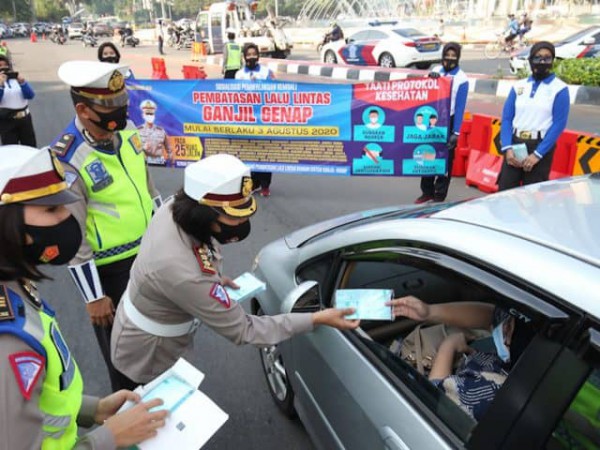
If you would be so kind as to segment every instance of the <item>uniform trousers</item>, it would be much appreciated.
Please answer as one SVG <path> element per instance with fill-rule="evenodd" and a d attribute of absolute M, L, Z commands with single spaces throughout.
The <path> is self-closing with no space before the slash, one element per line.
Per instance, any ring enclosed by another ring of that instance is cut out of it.
<path fill-rule="evenodd" d="M 253 181 L 253 189 L 264 188 L 269 188 L 272 180 L 272 172 L 251 172 L 251 176 Z"/>
<path fill-rule="evenodd" d="M 111 298 L 115 307 L 115 311 L 126 288 L 130 277 L 130 270 L 136 257 L 134 256 L 129 258 L 102 266 L 98 267 L 99 276 L 106 296 Z M 110 355 L 110 341 L 112 330 L 112 325 L 106 327 L 102 326 L 94 325 L 94 331 L 109 373 L 109 376 L 113 392 L 123 389 L 128 389 L 132 390 L 140 384 L 131 380 L 115 368 L 112 363 Z"/>
<path fill-rule="evenodd" d="M 224 79 L 235 79 L 235 74 L 237 73 L 238 69 L 235 69 L 231 70 L 225 70 L 224 75 Z"/>
<path fill-rule="evenodd" d="M 432 197 L 436 200 L 442 201 L 446 199 L 448 192 L 452 175 L 453 159 L 454 161 L 455 148 L 448 149 L 447 172 L 445 175 L 430 176 L 422 177 L 420 185 L 423 196 L 424 195 Z M 449 127 L 448 126 L 449 134 L 453 129 L 454 116 L 451 115 Z"/>
<path fill-rule="evenodd" d="M 535 164 L 530 172 L 525 172 L 522 168 L 518 168 L 508 165 L 505 157 L 498 178 L 499 191 L 510 189 L 522 185 L 528 185 L 548 180 L 551 168 L 555 148 L 555 144 L 548 153 L 536 164 Z M 534 153 L 542 139 L 533 139 L 525 140 L 513 135 L 512 140 L 512 144 L 526 143 L 528 154 Z"/>
<path fill-rule="evenodd" d="M 19 144 L 33 147 L 37 147 L 36 138 L 31 116 L 29 113 L 24 118 L 16 119 L 6 119 L 1 121 L 0 126 L 0 138 L 2 142 L 2 145 L 12 145 Z"/>

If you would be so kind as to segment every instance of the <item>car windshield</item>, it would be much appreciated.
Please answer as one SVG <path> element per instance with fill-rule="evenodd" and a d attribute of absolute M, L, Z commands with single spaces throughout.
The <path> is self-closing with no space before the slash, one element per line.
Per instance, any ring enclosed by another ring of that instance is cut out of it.
<path fill-rule="evenodd" d="M 409 28 L 405 28 L 401 29 L 393 29 L 394 33 L 406 38 L 414 38 L 423 37 L 426 35 L 421 32 L 415 29 Z"/>
<path fill-rule="evenodd" d="M 571 43 L 582 39 L 591 32 L 594 31 L 591 29 L 586 29 L 571 36 L 555 44 L 555 45 L 559 45 L 569 43 Z"/>

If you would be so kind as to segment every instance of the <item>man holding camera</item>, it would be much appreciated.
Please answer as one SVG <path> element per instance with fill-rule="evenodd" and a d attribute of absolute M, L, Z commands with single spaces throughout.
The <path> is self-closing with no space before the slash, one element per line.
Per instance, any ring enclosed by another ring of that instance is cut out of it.
<path fill-rule="evenodd" d="M 35 94 L 31 87 L 19 73 L 12 70 L 9 59 L 4 56 L 0 56 L 0 137 L 3 145 L 19 144 L 33 147 L 37 147 L 35 134 L 31 117 L 28 105 L 28 100 L 33 99 Z"/>

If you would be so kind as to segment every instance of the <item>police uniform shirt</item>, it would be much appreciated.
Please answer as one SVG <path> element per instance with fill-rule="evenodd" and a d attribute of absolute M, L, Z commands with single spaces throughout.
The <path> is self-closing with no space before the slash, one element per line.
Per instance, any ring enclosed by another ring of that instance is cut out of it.
<path fill-rule="evenodd" d="M 310 331 L 313 327 L 311 314 L 292 313 L 275 316 L 248 316 L 241 305 L 229 299 L 220 283 L 222 263 L 218 245 L 215 240 L 215 251 L 203 254 L 208 257 L 208 265 L 199 263 L 202 257 L 194 250 L 195 240 L 180 229 L 174 222 L 171 209 L 172 201 L 168 201 L 156 213 L 142 241 L 140 250 L 132 268 L 128 291 L 131 301 L 137 310 L 151 320 L 164 324 L 182 324 L 195 318 L 235 344 L 273 345 L 300 333 Z M 147 383 L 170 367 L 187 351 L 192 349 L 194 334 L 189 334 L 173 338 L 158 337 L 140 330 L 127 318 L 123 300 L 118 306 L 111 338 L 111 359 L 117 369 L 136 382 Z"/>
<path fill-rule="evenodd" d="M 167 147 L 168 144 L 166 131 L 161 127 L 154 125 L 150 126 L 146 123 L 137 128 L 143 144 L 144 151 L 148 157 L 148 162 L 163 162 L 166 155 L 170 153 Z"/>
<path fill-rule="evenodd" d="M 66 179 L 74 193 L 81 197 L 80 201 L 67 205 L 67 207 L 80 224 L 83 236 L 86 236 L 86 228 L 87 212 L 89 205 L 89 198 L 86 186 L 78 173 L 78 166 L 83 163 L 86 155 L 95 150 L 90 141 L 86 136 L 83 125 L 79 119 L 75 117 L 74 121 L 66 131 L 67 133 L 75 131 L 80 137 L 73 145 L 78 145 L 68 162 L 62 161 L 66 174 Z M 84 238 L 75 258 L 69 263 L 71 266 L 85 263 L 93 259 L 93 252 L 86 238 Z M 160 195 L 154 185 L 149 172 L 147 172 L 148 190 L 153 198 Z M 115 151 L 118 147 L 118 142 L 115 146 Z M 128 128 L 135 128 L 128 124 Z"/>
<path fill-rule="evenodd" d="M 272 71 L 265 65 L 257 64 L 257 67 L 253 70 L 247 69 L 249 68 L 245 66 L 236 72 L 235 78 L 239 80 L 270 80 L 274 78 Z"/>
<path fill-rule="evenodd" d="M 531 77 L 520 80 L 513 86 L 505 103 L 503 110 L 501 126 L 501 134 L 502 152 L 506 151 L 512 144 L 512 133 L 530 132 L 534 140 L 539 132 L 542 139 L 534 153 L 540 159 L 551 150 L 566 127 L 570 105 L 569 87 L 553 73 L 542 81 L 537 81 Z"/>
<path fill-rule="evenodd" d="M 17 353 L 26 352 L 37 353 L 34 349 L 21 339 L 11 334 L 0 334 L 0 416 L 4 432 L 2 436 L 2 448 L 11 449 L 40 449 L 44 437 L 42 429 L 44 415 L 39 408 L 39 403 L 43 384 L 46 374 L 45 368 L 41 368 L 41 373 L 35 381 L 35 385 L 31 388 L 31 397 L 27 400 L 23 395 L 8 357 Z M 105 427 L 100 427 L 80 438 L 73 450 L 113 450 L 115 446 L 113 434 Z M 78 418 L 78 424 L 82 426 L 92 426 L 99 399 L 84 395 Z M 11 290 L 23 299 L 25 308 L 32 310 L 32 314 L 36 314 L 37 305 L 29 299 L 29 294 L 16 282 L 0 282 L 0 284 Z M 13 310 L 14 315 L 19 313 Z"/>
<path fill-rule="evenodd" d="M 451 97 L 450 116 L 454 116 L 453 123 L 453 128 L 452 132 L 458 135 L 460 131 L 466 106 L 469 88 L 468 78 L 464 71 L 458 67 L 446 72 L 443 66 L 439 66 L 434 69 L 434 71 L 445 77 L 448 76 L 452 77 Z"/>

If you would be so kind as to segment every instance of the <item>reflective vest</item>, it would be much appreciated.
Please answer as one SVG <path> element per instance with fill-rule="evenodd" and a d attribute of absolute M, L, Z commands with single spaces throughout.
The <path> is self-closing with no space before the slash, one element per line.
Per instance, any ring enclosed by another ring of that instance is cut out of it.
<path fill-rule="evenodd" d="M 8 52 L 8 48 L 2 45 L 0 45 L 0 56 L 7 56 Z"/>
<path fill-rule="evenodd" d="M 227 58 L 225 66 L 225 70 L 238 70 L 242 67 L 241 56 L 241 49 L 240 45 L 234 42 L 228 42 L 225 44 L 227 51 Z"/>
<path fill-rule="evenodd" d="M 145 158 L 140 137 L 137 130 L 123 130 L 118 133 L 121 143 L 117 152 L 106 152 L 92 147 L 84 140 L 79 131 L 75 130 L 79 136 L 74 137 L 78 144 L 73 152 L 69 152 L 65 155 L 59 155 L 59 159 L 72 165 L 78 172 L 86 187 L 88 197 L 86 227 L 86 238 L 93 252 L 96 264 L 100 266 L 123 260 L 138 253 L 142 237 L 149 223 L 153 207 L 152 199 L 147 186 L 147 175 Z"/>
<path fill-rule="evenodd" d="M 43 302 L 39 309 L 8 287 L 2 293 L 6 292 L 15 316 L 13 320 L 7 320 L 0 322 L 0 334 L 10 334 L 24 341 L 37 353 L 45 358 L 45 377 L 42 383 L 41 394 L 39 400 L 39 408 L 44 416 L 42 429 L 43 435 L 42 450 L 61 450 L 74 448 L 77 438 L 77 425 L 76 420 L 82 403 L 83 381 L 76 363 L 71 354 L 62 336 L 52 310 Z"/>

